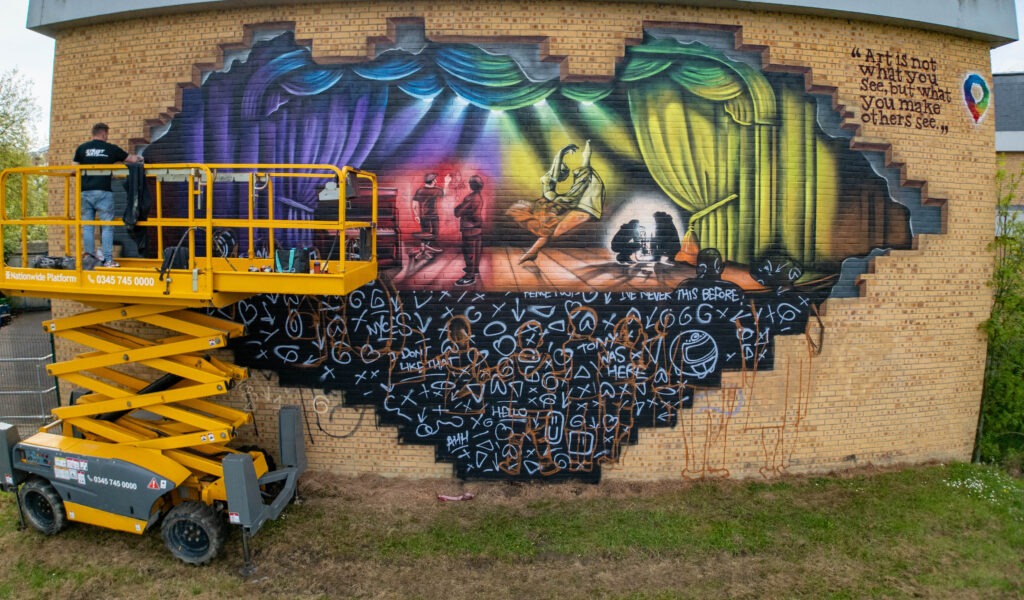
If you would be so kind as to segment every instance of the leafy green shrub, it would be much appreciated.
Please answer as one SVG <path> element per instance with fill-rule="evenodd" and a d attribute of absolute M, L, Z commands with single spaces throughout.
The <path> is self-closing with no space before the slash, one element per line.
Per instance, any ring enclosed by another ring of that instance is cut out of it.
<path fill-rule="evenodd" d="M 993 307 L 991 316 L 982 326 L 988 338 L 988 349 L 981 406 L 974 457 L 975 461 L 1000 462 L 1019 460 L 1024 453 L 1024 212 L 1014 208 L 1024 202 L 1017 194 L 1024 173 L 1009 174 L 1001 167 L 997 175 L 998 196 L 996 234 L 990 245 L 995 257 L 994 271 L 990 284 L 993 290 Z"/>

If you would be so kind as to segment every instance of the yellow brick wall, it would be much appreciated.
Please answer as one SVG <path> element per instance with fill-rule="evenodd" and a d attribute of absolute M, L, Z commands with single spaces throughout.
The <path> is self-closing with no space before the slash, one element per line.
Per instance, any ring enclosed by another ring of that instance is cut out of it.
<path fill-rule="evenodd" d="M 1011 176 L 1018 175 L 1024 171 L 1024 153 L 1020 152 L 1000 152 L 997 159 L 1000 161 L 999 168 L 1005 171 L 1006 175 Z"/>
<path fill-rule="evenodd" d="M 580 80 L 610 77 L 626 46 L 640 41 L 645 24 L 695 24 L 736 30 L 737 44 L 763 48 L 765 69 L 804 72 L 809 90 L 831 91 L 849 126 L 859 128 L 854 147 L 888 146 L 887 159 L 902 164 L 905 181 L 926 183 L 925 196 L 944 203 L 945 234 L 917 236 L 915 249 L 880 257 L 864 279 L 861 298 L 828 301 L 824 304 L 822 353 L 814 354 L 802 337 L 779 338 L 774 371 L 727 375 L 723 391 L 703 400 L 721 410 L 693 410 L 675 429 L 642 431 L 638 444 L 627 449 L 619 464 L 605 469 L 605 477 L 639 479 L 674 478 L 694 473 L 743 477 L 829 470 L 855 465 L 969 459 L 977 416 L 986 347 L 977 326 L 988 316 L 990 259 L 985 247 L 993 231 L 994 117 L 974 125 L 958 93 L 965 74 L 976 71 L 990 81 L 988 45 L 950 35 L 845 19 L 635 3 L 477 2 L 318 3 L 156 17 L 76 28 L 57 34 L 50 147 L 50 164 L 61 164 L 87 136 L 93 121 L 110 123 L 111 141 L 126 147 L 147 137 L 148 126 L 175 113 L 180 86 L 197 83 L 201 69 L 220 64 L 222 48 L 247 45 L 247 27 L 267 23 L 293 23 L 297 39 L 310 42 L 317 61 L 350 61 L 372 56 L 372 40 L 388 35 L 389 19 L 422 18 L 429 40 L 542 39 L 549 57 L 562 58 L 562 78 Z M 435 462 L 433 447 L 399 444 L 394 427 L 378 426 L 373 408 L 340 408 L 340 394 L 316 397 L 309 391 L 280 388 L 262 372 L 231 394 L 231 402 L 255 408 L 260 441 L 273 448 L 273 409 L 281 403 L 304 403 L 310 431 L 307 447 L 313 467 L 345 473 L 371 472 L 412 477 L 450 475 L 451 465 Z M 863 123 L 860 65 L 867 50 L 935 60 L 935 76 L 953 95 L 939 119 L 949 132 Z"/>

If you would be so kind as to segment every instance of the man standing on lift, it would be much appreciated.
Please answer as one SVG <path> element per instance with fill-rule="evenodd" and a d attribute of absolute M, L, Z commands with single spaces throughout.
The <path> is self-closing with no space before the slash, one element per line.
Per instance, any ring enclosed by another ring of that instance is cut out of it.
<path fill-rule="evenodd" d="M 84 221 L 98 220 L 103 221 L 111 221 L 114 217 L 114 202 L 111 187 L 112 175 L 89 175 L 87 170 L 81 175 L 80 205 L 80 218 Z M 104 123 L 97 123 L 92 128 L 92 139 L 78 146 L 74 153 L 73 165 L 108 165 L 122 162 L 131 164 L 142 161 L 142 156 L 130 154 L 118 146 L 108 142 L 109 126 Z M 113 260 L 113 226 L 104 224 L 101 228 L 101 250 L 96 256 L 101 267 L 116 267 L 120 266 Z M 91 254 L 95 252 L 94 225 L 83 225 L 81 235 L 84 254 Z"/>

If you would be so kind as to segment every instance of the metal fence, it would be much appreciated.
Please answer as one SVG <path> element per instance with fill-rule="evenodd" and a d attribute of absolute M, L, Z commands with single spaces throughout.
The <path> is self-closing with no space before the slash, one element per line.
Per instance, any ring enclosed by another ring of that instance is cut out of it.
<path fill-rule="evenodd" d="M 46 366 L 54 360 L 51 336 L 43 330 L 41 322 L 49 318 L 49 311 L 17 313 L 11 325 L 0 328 L 0 420 L 16 425 L 20 429 L 30 430 L 49 421 L 51 409 L 58 405 L 59 394 L 55 378 L 47 374 Z"/>

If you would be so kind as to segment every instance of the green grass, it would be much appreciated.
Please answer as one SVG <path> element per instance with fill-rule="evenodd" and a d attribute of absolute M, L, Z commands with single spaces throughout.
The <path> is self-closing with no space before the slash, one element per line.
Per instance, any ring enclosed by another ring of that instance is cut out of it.
<path fill-rule="evenodd" d="M 938 597 L 954 590 L 977 592 L 982 597 L 1013 597 L 1024 592 L 1020 557 L 1024 555 L 1024 494 L 1020 483 L 994 468 L 955 465 L 844 479 L 813 478 L 773 484 L 704 484 L 687 492 L 621 500 L 616 499 L 548 501 L 512 508 L 483 508 L 443 514 L 431 522 L 407 523 L 377 545 L 377 552 L 395 562 L 442 556 L 452 559 L 485 558 L 514 563 L 585 557 L 612 562 L 655 558 L 667 562 L 696 563 L 727 559 L 765 559 L 788 568 L 789 589 L 781 596 L 882 597 L 914 595 L 911 589 L 932 590 Z M 829 590 L 828 576 L 815 572 L 815 566 L 857 574 L 857 581 L 842 584 L 848 589 Z"/>
<path fill-rule="evenodd" d="M 574 496 L 558 486 L 524 486 L 526 494 L 506 494 L 508 484 L 477 484 L 476 500 L 443 506 L 428 498 L 379 503 L 371 493 L 306 499 L 255 537 L 259 573 L 254 583 L 237 576 L 241 542 L 236 531 L 228 539 L 226 555 L 207 568 L 188 568 L 168 558 L 157 533 L 140 537 L 76 525 L 53 539 L 18 530 L 12 496 L 0 494 L 0 540 L 7 556 L 0 571 L 0 598 L 102 595 L 109 597 L 398 597 L 403 598 L 524 596 L 533 590 L 535 597 L 654 599 L 719 597 L 778 598 L 1024 598 L 1024 485 L 995 468 L 951 464 L 853 476 L 793 478 L 775 482 L 711 482 L 603 493 L 601 485 Z"/>
<path fill-rule="evenodd" d="M 651 554 L 672 554 L 690 558 L 717 551 L 731 554 L 782 553 L 796 557 L 808 548 L 826 546 L 843 551 L 851 558 L 869 559 L 897 539 L 900 543 L 934 543 L 946 539 L 958 545 L 965 539 L 985 543 L 993 532 L 1005 534 L 1007 542 L 1021 543 L 1010 523 L 1019 523 L 1024 513 L 1021 485 L 996 469 L 956 466 L 943 469 L 917 470 L 845 480 L 812 479 L 798 484 L 750 485 L 743 488 L 705 484 L 713 502 L 689 504 L 686 497 L 655 496 L 630 500 L 627 506 L 612 506 L 613 500 L 532 503 L 512 511 L 506 508 L 474 511 L 469 519 L 465 513 L 444 513 L 431 522 L 403 524 L 379 544 L 380 553 L 397 558 L 443 554 L 515 559 L 533 558 L 540 548 L 559 554 L 595 554 L 617 558 L 640 551 Z M 955 541 L 941 534 L 960 531 Z"/>

